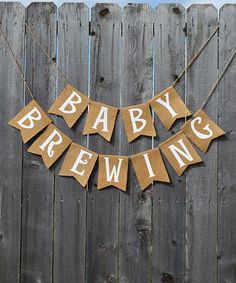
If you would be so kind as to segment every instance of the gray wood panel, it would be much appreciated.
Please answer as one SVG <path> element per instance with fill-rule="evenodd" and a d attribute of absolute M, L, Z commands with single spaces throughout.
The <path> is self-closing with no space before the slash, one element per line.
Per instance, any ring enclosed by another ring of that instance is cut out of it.
<path fill-rule="evenodd" d="M 215 141 L 212 145 L 206 155 L 200 154 L 204 163 L 189 168 L 186 175 L 186 281 L 191 283 L 206 282 L 217 282 L 217 144 Z M 200 108 L 209 91 L 217 79 L 217 69 L 218 47 L 217 43 L 218 37 L 218 32 L 212 39 L 187 73 L 187 92 L 186 103 L 190 110 L 194 113 Z M 216 8 L 212 5 L 192 5 L 187 10 L 187 62 L 192 58 L 210 36 L 217 26 L 218 18 L 218 13 Z M 217 121 L 217 94 L 216 92 L 204 110 L 214 121 Z"/>
<path fill-rule="evenodd" d="M 92 283 L 96 280 L 96 282 L 118 282 L 118 222 L 119 200 L 119 191 L 111 187 L 98 191 L 97 188 L 97 166 L 90 178 L 87 201 L 87 241 L 86 264 L 86 276 L 87 282 Z M 121 29 L 121 8 L 115 4 L 97 4 L 92 8 L 91 15 L 91 48 L 90 67 L 91 71 L 90 86 L 90 97 L 95 100 L 115 106 L 119 108 L 121 79 L 120 78 L 120 59 Z M 99 153 L 115 154 L 119 154 L 119 123 L 118 121 L 110 144 L 101 137 L 97 135 L 91 135 L 89 138 L 89 148 Z"/>
<path fill-rule="evenodd" d="M 27 153 L 27 146 L 25 146 L 23 153 L 23 178 L 22 183 L 23 187 L 22 218 L 22 243 L 21 266 L 21 283 L 34 282 L 42 282 L 47 283 L 52 281 L 53 233 L 53 211 L 54 189 L 54 169 L 47 170 L 43 163 L 41 157 Z M 31 87 L 36 100 L 47 110 L 52 103 L 55 97 L 55 71 L 53 67 L 37 44 L 33 41 L 31 36 L 27 33 L 26 44 L 26 79 Z M 43 46 L 51 56 L 51 58 L 55 57 L 56 47 L 56 38 L 55 34 L 56 28 L 56 6 L 52 3 L 32 3 L 27 9 L 27 21 L 29 26 L 36 35 Z M 26 104 L 30 99 L 26 96 Z"/>
<path fill-rule="evenodd" d="M 236 270 L 235 266 L 236 258 L 236 216 L 235 212 L 236 208 L 236 176 L 235 172 L 236 164 L 236 157 L 235 144 L 236 136 L 234 128 L 234 124 L 236 120 L 236 113 L 235 109 L 236 101 L 236 87 L 235 83 L 236 73 L 236 59 L 235 57 L 230 68 L 229 68 L 219 86 L 219 124 L 226 132 L 226 136 L 218 142 L 218 254 L 218 282 L 236 282 Z M 219 44 L 219 73 L 223 70 L 224 66 L 235 51 L 236 47 L 236 5 L 230 4 L 232 5 L 225 5 L 221 8 L 219 16 L 220 23 Z"/>
<path fill-rule="evenodd" d="M 92 175 L 86 191 L 72 178 L 58 177 L 62 158 L 50 170 L 46 169 L 40 157 L 27 153 L 28 145 L 22 146 L 20 133 L 6 124 L 31 98 L 26 94 L 19 74 L 4 43 L 0 38 L 0 111 L 1 115 L 0 136 L 0 283 L 29 283 L 34 282 L 53 283 L 95 283 L 111 282 L 134 283 L 158 282 L 196 283 L 203 282 L 236 283 L 236 240 L 235 148 L 235 133 L 232 122 L 236 120 L 235 108 L 236 102 L 235 94 L 236 58 L 205 109 L 206 113 L 226 131 L 226 135 L 213 143 L 206 155 L 201 154 L 205 164 L 193 166 L 179 178 L 164 158 L 172 183 L 168 185 L 156 183 L 143 192 L 140 189 L 133 169 L 130 164 L 127 192 L 122 192 L 110 187 L 97 192 L 97 165 Z M 171 85 L 184 66 L 206 40 L 217 25 L 218 11 L 211 5 L 192 5 L 186 11 L 180 4 L 162 4 L 154 11 L 146 4 L 129 4 L 122 10 L 117 4 L 97 4 L 92 8 L 91 34 L 89 43 L 89 10 L 86 5 L 79 3 L 65 3 L 59 9 L 52 3 L 32 3 L 26 10 L 20 3 L 4 3 L 0 4 L 0 24 L 21 66 L 25 67 L 26 77 L 38 102 L 47 110 L 65 85 L 63 81 L 40 48 L 25 31 L 24 24 L 25 19 L 42 44 L 59 66 L 71 84 L 95 100 L 119 107 L 145 102 L 154 95 Z M 198 110 L 211 87 L 236 47 L 236 4 L 227 4 L 220 9 L 219 20 L 220 24 L 219 43 L 216 35 L 190 69 L 175 88 L 193 113 Z M 70 130 L 61 117 L 52 117 L 57 126 L 75 141 L 99 153 L 130 155 L 152 148 L 179 130 L 185 119 L 178 121 L 170 131 L 166 130 L 154 114 L 158 137 L 154 139 L 142 137 L 129 144 L 119 115 L 111 144 L 96 134 L 88 137 L 82 135 L 86 114 Z M 185 38 L 185 19 L 188 24 Z"/>
<path fill-rule="evenodd" d="M 11 128 L 7 125 L 8 121 L 16 115 L 24 105 L 24 90 L 23 83 L 10 53 L 1 36 L 0 39 L 0 62 L 1 66 L 0 71 L 0 98 L 1 96 L 0 110 L 1 115 L 0 132 L 0 216 L 0 282 L 19 282 L 20 274 L 20 263 L 21 205 L 21 188 L 22 166 L 22 145 L 20 133 L 15 129 Z M 24 33 L 25 9 L 20 3 L 0 3 L 0 10 L 1 28 L 7 39 L 21 67 L 23 68 L 24 60 Z"/>
<path fill-rule="evenodd" d="M 119 230 L 120 246 L 119 258 L 120 266 L 120 282 L 150 282 L 151 254 L 152 219 L 152 209 L 151 188 L 149 187 L 146 191 L 142 192 L 140 188 L 133 169 L 130 165 L 127 192 L 120 194 L 120 232 Z M 147 4 L 132 4 L 125 6 L 123 12 L 123 46 L 122 85 L 121 106 L 123 107 L 144 102 L 152 97 L 153 62 L 152 47 L 152 10 Z M 129 144 L 127 138 L 124 128 L 122 123 L 121 138 L 121 155 L 131 155 L 152 148 L 152 137 L 141 137 Z"/>
<path fill-rule="evenodd" d="M 185 232 L 185 176 L 179 177 L 165 159 L 164 160 L 171 179 L 171 185 L 158 183 L 154 184 L 153 191 L 153 273 L 152 282 L 184 282 Z M 180 4 L 162 4 L 157 7 L 154 22 L 155 26 L 154 49 L 154 89 L 155 95 L 171 85 L 184 67 L 185 61 L 185 35 L 184 31 L 185 23 L 185 10 Z M 155 140 L 154 145 L 156 146 L 179 130 L 184 120 L 177 121 L 170 131 L 167 131 L 162 125 L 159 119 L 155 115 L 155 122 L 159 135 Z M 185 96 L 185 85 L 183 77 L 176 86 L 176 89 L 184 101 Z"/>
<path fill-rule="evenodd" d="M 62 283 L 67 282 L 85 282 L 85 258 L 86 236 L 86 191 L 75 179 L 57 176 L 61 167 L 63 158 L 56 165 L 55 188 L 54 247 L 54 282 Z M 88 59 L 89 15 L 87 5 L 78 3 L 63 4 L 59 9 L 58 20 L 58 57 L 57 62 L 60 69 L 70 83 L 81 91 L 86 95 L 88 92 Z M 83 115 L 72 129 L 69 129 L 62 117 L 58 117 L 57 122 L 57 126 L 74 141 L 86 147 L 87 141 L 87 137 L 82 135 L 85 117 Z M 58 73 L 58 95 L 66 85 Z"/>

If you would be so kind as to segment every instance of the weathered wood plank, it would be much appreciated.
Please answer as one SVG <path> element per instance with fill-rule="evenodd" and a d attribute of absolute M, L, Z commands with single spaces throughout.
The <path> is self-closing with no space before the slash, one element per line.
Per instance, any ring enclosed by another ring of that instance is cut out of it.
<path fill-rule="evenodd" d="M 120 229 L 119 233 L 120 243 L 120 282 L 150 282 L 151 252 L 152 219 L 151 188 L 146 189 L 143 193 L 138 184 L 133 168 L 130 165 L 127 192 L 120 194 Z M 145 102 L 152 97 L 152 81 L 153 77 L 152 70 L 153 66 L 152 45 L 152 10 L 147 4 L 130 4 L 125 7 L 123 11 L 123 45 L 122 72 L 123 76 L 122 85 L 121 106 L 128 106 Z M 131 155 L 152 148 L 152 139 L 147 137 L 141 137 L 129 144 L 123 127 L 122 126 L 121 139 L 121 155 Z"/>
<path fill-rule="evenodd" d="M 34 282 L 52 282 L 53 230 L 53 210 L 54 188 L 54 169 L 47 170 L 42 161 L 41 157 L 27 153 L 25 146 L 23 157 L 23 189 L 22 220 L 22 234 L 21 283 Z M 33 91 L 35 97 L 46 111 L 52 103 L 55 97 L 55 71 L 53 67 L 37 44 L 33 41 L 31 36 L 27 33 L 26 48 L 26 79 L 29 83 Z M 29 26 L 52 58 L 55 56 L 56 48 L 55 44 L 56 40 L 55 34 L 56 28 L 56 6 L 52 3 L 32 3 L 27 9 L 27 21 Z M 27 97 L 26 102 L 30 101 Z"/>
<path fill-rule="evenodd" d="M 86 236 L 86 191 L 75 179 L 57 176 L 62 164 L 62 160 L 56 165 L 55 190 L 54 249 L 54 281 L 59 283 L 70 282 L 85 282 L 85 258 Z M 63 4 L 59 9 L 58 22 L 58 56 L 57 61 L 60 69 L 66 77 L 69 82 L 85 94 L 88 94 L 88 46 L 89 28 L 88 9 L 86 5 L 78 3 Z M 58 127 L 74 141 L 86 147 L 87 137 L 82 135 L 85 118 L 81 118 L 72 129 L 69 129 L 62 117 L 58 117 L 57 123 Z M 65 83 L 58 74 L 58 95 L 65 86 Z"/>
<path fill-rule="evenodd" d="M 235 172 L 236 164 L 236 157 L 235 144 L 236 136 L 234 128 L 234 121 L 236 121 L 236 110 L 235 112 L 236 98 L 235 94 L 236 90 L 235 80 L 236 74 L 236 57 L 219 85 L 219 105 L 218 109 L 219 117 L 219 124 L 226 132 L 226 136 L 219 141 L 218 146 L 218 253 L 218 282 L 235 282 L 236 278 L 236 270 L 235 266 L 236 258 L 236 216 L 235 212 L 236 208 L 236 176 Z M 232 55 L 236 48 L 236 4 L 229 4 L 223 6 L 220 10 L 219 57 L 219 73 L 223 71 L 224 66 Z"/>
<path fill-rule="evenodd" d="M 217 282 L 217 145 L 215 142 L 210 148 L 206 155 L 201 154 L 204 163 L 195 167 L 191 167 L 187 172 L 186 177 L 186 282 L 196 283 L 201 282 Z M 212 39 L 187 73 L 187 92 L 186 103 L 190 110 L 194 113 L 200 108 L 207 94 L 217 79 L 217 67 L 218 49 L 217 42 L 218 36 L 217 32 Z M 218 20 L 218 13 L 216 8 L 212 5 L 192 5 L 187 10 L 187 63 L 205 42 L 216 28 Z M 213 120 L 217 121 L 217 95 L 215 94 L 210 101 L 204 110 Z"/>
<path fill-rule="evenodd" d="M 23 83 L 16 66 L 14 63 L 11 55 L 1 36 L 0 39 L 0 60 L 1 64 L 0 73 L 0 98 L 1 96 L 0 110 L 1 115 L 0 142 L 0 219 L 0 282 L 19 282 L 20 274 L 20 264 L 21 206 L 21 193 L 22 163 L 22 145 L 20 133 L 16 130 L 7 126 L 8 121 L 16 115 L 24 105 L 24 92 Z M 24 64 L 24 31 L 25 9 L 20 3 L 0 3 L 0 10 L 1 28 L 7 39 L 22 69 Z"/>
<path fill-rule="evenodd" d="M 153 273 L 152 282 L 184 282 L 184 265 L 185 217 L 185 176 L 178 177 L 170 165 L 165 161 L 171 180 L 171 184 L 154 184 L 153 191 Z M 184 67 L 185 61 L 185 35 L 184 31 L 185 23 L 185 10 L 180 4 L 162 4 L 157 7 L 154 21 L 155 27 L 154 48 L 154 89 L 155 95 L 171 85 L 174 81 L 177 75 L 181 72 Z M 179 130 L 180 126 L 184 120 L 177 121 L 171 131 L 167 131 L 161 124 L 158 118 L 155 115 L 155 120 L 156 126 L 159 136 L 155 139 L 154 144 L 156 146 Z M 183 100 L 185 96 L 184 86 L 184 76 L 175 88 Z"/>
<path fill-rule="evenodd" d="M 96 282 L 118 282 L 118 220 L 119 198 L 119 192 L 115 189 L 111 187 L 98 191 L 97 188 L 97 166 L 93 173 L 89 183 L 87 202 L 87 241 L 86 264 L 86 276 L 87 282 L 94 282 L 96 277 Z M 90 89 L 90 97 L 98 101 L 119 107 L 121 78 L 120 80 L 120 55 L 121 33 L 121 8 L 115 4 L 97 4 L 92 8 L 91 23 L 91 55 L 90 66 L 91 70 Z M 111 143 L 107 142 L 97 135 L 91 135 L 89 138 L 89 148 L 99 153 L 119 154 L 119 126 L 117 122 Z"/>

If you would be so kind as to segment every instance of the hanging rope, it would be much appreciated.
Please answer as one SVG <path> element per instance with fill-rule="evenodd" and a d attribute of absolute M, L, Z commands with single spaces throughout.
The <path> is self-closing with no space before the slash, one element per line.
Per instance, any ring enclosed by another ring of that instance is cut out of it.
<path fill-rule="evenodd" d="M 211 98 L 215 90 L 223 77 L 226 72 L 228 68 L 231 64 L 236 54 L 236 49 L 234 52 L 227 63 L 226 64 L 223 70 L 218 79 L 213 86 L 209 92 L 201 107 L 201 109 L 204 109 L 207 104 Z"/>
<path fill-rule="evenodd" d="M 226 72 L 228 68 L 231 64 L 233 60 L 236 55 L 236 49 L 225 66 L 221 74 L 209 92 L 200 109 L 204 109 L 207 104 L 211 98 L 215 90 Z M 18 62 L 16 57 L 13 52 L 11 47 L 4 34 L 1 28 L 0 29 L 0 34 L 9 50 L 16 65 L 22 79 L 32 99 L 34 99 L 34 97 L 32 92 L 26 80 L 23 72 Z M 189 62 L 172 85 L 174 87 L 184 74 L 191 66 L 193 63 L 201 53 L 206 46 L 218 30 L 219 26 L 216 27 L 216 28 L 208 39 L 203 45 L 196 53 Z M 32 37 L 43 51 L 46 56 L 55 67 L 62 78 L 65 82 L 66 84 L 70 84 L 69 83 L 59 68 L 58 65 L 53 63 L 49 55 L 37 38 L 26 23 L 25 24 L 26 28 L 28 29 Z"/>
<path fill-rule="evenodd" d="M 61 77 L 67 85 L 68 83 L 69 85 L 69 83 L 63 74 L 60 70 L 57 64 L 55 64 L 52 60 L 50 56 L 46 50 L 42 45 L 36 36 L 32 31 L 29 26 L 28 26 L 26 22 L 25 25 L 27 29 L 30 33 L 32 37 L 36 42 L 39 46 L 46 56 L 50 61 L 56 69 Z"/>
<path fill-rule="evenodd" d="M 182 71 L 175 81 L 173 82 L 172 86 L 174 87 L 185 73 L 191 66 L 201 53 L 207 45 L 211 40 L 214 35 L 215 35 L 219 28 L 219 24 L 215 29 L 210 36 L 203 45 L 196 53 L 192 58 L 187 65 Z M 67 80 L 63 74 L 60 70 L 57 64 L 54 63 L 47 52 L 39 41 L 35 34 L 34 33 L 27 24 L 26 22 L 25 25 L 27 29 L 30 33 L 32 37 L 37 43 L 47 57 L 50 61 L 55 67 L 62 78 L 67 84 L 69 84 Z"/>
<path fill-rule="evenodd" d="M 187 65 L 182 71 L 175 81 L 173 82 L 172 86 L 175 87 L 178 82 L 182 77 L 188 70 L 192 65 L 194 62 L 199 56 L 204 49 L 211 40 L 214 35 L 215 35 L 219 28 L 219 25 L 218 25 L 210 36 L 202 46 L 195 54 L 191 59 Z"/>
<path fill-rule="evenodd" d="M 13 52 L 11 47 L 10 46 L 9 42 L 7 41 L 6 37 L 3 32 L 1 28 L 0 29 L 0 34 L 4 41 L 10 52 L 19 72 L 23 82 L 27 89 L 29 93 L 33 100 L 34 98 L 33 94 L 26 80 L 25 79 L 24 73 L 23 72 L 21 68 L 19 63 L 18 62 L 16 57 Z"/>

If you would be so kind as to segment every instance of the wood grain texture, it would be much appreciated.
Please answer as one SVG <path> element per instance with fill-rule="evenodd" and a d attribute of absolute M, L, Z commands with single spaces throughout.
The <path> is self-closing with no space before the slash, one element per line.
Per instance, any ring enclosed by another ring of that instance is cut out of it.
<path fill-rule="evenodd" d="M 119 258 L 120 266 L 120 282 L 150 282 L 150 277 L 151 258 L 152 212 L 151 189 L 150 187 L 146 191 L 142 192 L 139 186 L 133 167 L 130 166 L 129 173 L 127 192 L 120 194 L 120 232 L 119 230 L 120 246 Z M 123 11 L 123 34 L 122 83 L 121 107 L 128 106 L 134 104 L 139 104 L 145 102 L 152 97 L 152 81 L 153 75 L 152 70 L 153 66 L 152 45 L 152 10 L 147 4 L 130 4 L 125 7 Z M 122 126 L 121 135 L 121 155 L 132 155 L 152 148 L 152 139 L 143 136 L 129 144 L 127 138 L 124 128 Z"/>
<path fill-rule="evenodd" d="M 40 156 L 28 154 L 25 146 L 23 156 L 23 180 L 22 227 L 21 281 L 22 283 L 35 282 L 42 282 L 47 283 L 52 282 L 53 234 L 53 211 L 54 189 L 54 169 L 47 170 L 42 161 Z M 29 34 L 26 34 L 26 79 L 31 87 L 36 100 L 47 110 L 52 103 L 55 97 L 55 70 L 42 51 Z M 52 58 L 55 56 L 56 48 L 56 39 L 55 35 L 56 29 L 56 6 L 52 3 L 32 3 L 27 9 L 27 23 Z M 26 103 L 29 102 L 29 95 L 26 99 Z"/>
<path fill-rule="evenodd" d="M 206 155 L 200 154 L 204 163 L 198 165 L 194 167 L 189 168 L 186 175 L 186 282 L 196 283 L 199 282 L 217 282 L 217 144 L 215 141 L 211 146 Z M 212 39 L 187 73 L 187 93 L 186 102 L 189 109 L 194 113 L 200 108 L 209 91 L 217 79 L 218 37 L 217 32 Z M 187 63 L 192 57 L 201 47 L 210 36 L 217 26 L 218 18 L 217 9 L 212 5 L 192 5 L 187 10 Z M 215 93 L 205 109 L 206 113 L 215 121 L 217 121 L 217 93 Z"/>
<path fill-rule="evenodd" d="M 56 165 L 55 188 L 55 207 L 54 230 L 54 282 L 62 283 L 67 282 L 85 282 L 85 258 L 86 236 L 86 191 L 75 179 L 57 176 L 61 167 L 63 158 Z M 59 9 L 58 20 L 58 54 L 57 63 L 70 84 L 87 95 L 88 91 L 88 50 L 89 12 L 86 5 L 78 3 L 63 4 Z M 74 141 L 86 147 L 87 141 L 87 137 L 82 135 L 85 117 L 83 115 L 72 129 L 69 129 L 62 117 L 58 117 L 57 122 L 57 126 Z M 58 73 L 58 95 L 66 85 Z"/>
<path fill-rule="evenodd" d="M 86 278 L 87 282 L 114 282 L 118 282 L 118 222 L 119 200 L 119 191 L 111 187 L 98 191 L 97 188 L 97 166 L 90 178 L 87 201 L 87 241 L 86 264 Z M 92 8 L 91 15 L 91 48 L 90 67 L 91 71 L 90 84 L 90 97 L 95 100 L 115 106 L 119 108 L 121 79 L 120 78 L 120 59 L 121 29 L 121 8 L 115 4 L 97 4 Z M 89 138 L 89 148 L 99 153 L 119 154 L 119 123 L 118 121 L 110 144 L 101 137 L 97 135 L 91 135 Z"/>
<path fill-rule="evenodd" d="M 212 144 L 207 154 L 202 156 L 204 163 L 191 167 L 184 176 L 178 177 L 166 160 L 164 160 L 172 181 L 170 185 L 156 183 L 142 193 L 131 165 L 129 169 L 128 185 L 126 193 L 110 187 L 97 192 L 97 166 L 92 175 L 86 191 L 74 179 L 57 176 L 63 160 L 58 160 L 51 170 L 46 169 L 40 157 L 26 153 L 28 145 L 22 147 L 20 133 L 6 124 L 31 99 L 25 91 L 22 81 L 8 51 L 0 36 L 0 98 L 0 162 L 0 283 L 68 283 L 109 283 L 113 282 L 132 283 L 165 282 L 174 283 L 236 283 L 236 221 L 235 132 L 234 128 L 236 99 L 235 95 L 236 57 L 204 111 L 226 131 L 226 135 Z M 117 4 L 97 4 L 92 8 L 90 44 L 89 39 L 89 9 L 82 3 L 65 3 L 59 9 L 52 3 L 33 3 L 26 9 L 18 3 L 0 3 L 0 25 L 26 74 L 26 78 L 38 102 L 47 110 L 65 85 L 51 64 L 29 34 L 25 32 L 24 23 L 25 19 L 42 44 L 57 63 L 71 84 L 95 100 L 119 107 L 145 102 L 154 95 L 171 85 L 184 66 L 206 40 L 217 25 L 218 11 L 211 5 L 192 5 L 186 10 L 180 4 L 160 4 L 154 12 L 147 4 L 129 4 L 122 10 Z M 190 69 L 175 88 L 193 113 L 198 110 L 217 77 L 236 48 L 236 4 L 227 4 L 220 9 L 219 20 L 220 26 L 218 42 L 216 35 Z M 86 115 L 85 113 L 73 128 L 69 129 L 62 118 L 51 116 L 58 127 L 75 141 L 99 153 L 131 155 L 155 146 L 179 130 L 185 120 L 178 121 L 170 131 L 166 130 L 155 115 L 155 123 L 159 136 L 154 139 L 142 137 L 129 144 L 119 114 L 112 142 L 108 143 L 96 134 L 88 137 L 82 135 Z"/>
<path fill-rule="evenodd" d="M 158 183 L 154 184 L 153 191 L 153 273 L 152 282 L 184 282 L 185 232 L 185 176 L 179 177 L 165 159 L 164 160 L 171 179 L 171 185 Z M 185 35 L 184 31 L 185 23 L 185 10 L 180 4 L 162 4 L 157 7 L 154 20 L 155 28 L 155 33 L 153 49 L 154 49 L 154 89 L 155 95 L 171 85 L 184 67 L 185 61 Z M 155 116 L 156 127 L 159 135 L 154 141 L 154 145 L 157 146 L 163 141 L 178 131 L 184 120 L 177 121 L 170 131 L 167 131 L 161 123 L 159 119 Z M 184 101 L 185 95 L 184 76 L 177 85 L 176 90 Z"/>
<path fill-rule="evenodd" d="M 235 172 L 236 164 L 236 158 L 235 143 L 236 135 L 234 127 L 234 123 L 236 120 L 236 111 L 235 113 L 236 98 L 235 94 L 236 90 L 235 82 L 236 74 L 236 58 L 235 58 L 222 80 L 219 86 L 219 110 L 219 125 L 226 131 L 226 135 L 218 143 L 218 254 L 218 282 L 235 282 L 236 278 L 236 240 L 236 216 L 235 212 L 236 206 L 236 176 Z M 236 47 L 236 5 L 230 4 L 232 5 L 225 5 L 220 9 L 219 20 L 220 25 L 219 36 L 219 74 L 223 70 L 224 66 L 235 51 Z"/>
<path fill-rule="evenodd" d="M 20 262 L 21 206 L 21 188 L 22 166 L 22 145 L 20 133 L 15 129 L 11 128 L 7 125 L 8 121 L 16 115 L 24 105 L 24 89 L 22 80 L 16 67 L 13 62 L 12 57 L 1 36 L 0 39 L 0 60 L 1 64 L 0 73 L 0 95 L 1 99 L 0 108 L 1 117 L 0 130 L 0 209 L 0 282 L 19 282 L 20 274 Z M 21 67 L 23 67 L 24 61 L 24 31 L 25 9 L 20 3 L 0 3 L 0 10 L 1 28 L 9 43 Z"/>

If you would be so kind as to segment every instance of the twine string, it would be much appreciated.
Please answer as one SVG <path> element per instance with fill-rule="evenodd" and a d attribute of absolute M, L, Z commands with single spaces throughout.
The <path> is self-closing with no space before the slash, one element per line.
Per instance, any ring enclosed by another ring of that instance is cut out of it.
<path fill-rule="evenodd" d="M 217 80 L 214 84 L 212 88 L 210 90 L 208 94 L 201 107 L 201 109 L 204 109 L 207 104 L 211 98 L 214 93 L 215 90 L 219 84 L 221 80 L 225 74 L 227 70 L 231 64 L 236 54 L 236 49 L 234 52 L 224 67 L 224 68 Z"/>
<path fill-rule="evenodd" d="M 214 93 L 215 90 L 219 84 L 233 60 L 236 55 L 236 49 L 226 64 L 223 70 L 217 80 L 212 87 L 209 92 L 200 109 L 204 109 Z M 32 98 L 33 100 L 34 98 L 33 94 L 25 78 L 24 74 L 20 65 L 8 41 L 1 28 L 0 29 L 0 34 L 2 37 L 4 41 L 12 56 L 13 60 L 16 65 L 22 79 L 22 80 Z M 187 65 L 182 71 L 178 77 L 174 82 L 172 85 L 174 87 L 184 74 L 191 66 L 207 45 L 218 30 L 219 29 L 219 25 L 218 25 L 211 35 L 203 45 L 196 53 L 192 58 Z M 25 22 L 26 29 L 27 28 L 28 29 L 32 37 L 36 42 L 42 50 L 46 56 L 57 70 L 61 77 L 65 82 L 67 84 L 69 84 L 67 80 L 63 74 L 60 70 L 57 64 L 53 63 L 52 59 L 48 53 L 42 45 L 36 36 Z"/>
<path fill-rule="evenodd" d="M 178 82 L 182 77 L 188 70 L 192 65 L 197 58 L 198 58 L 201 53 L 205 48 L 211 40 L 218 30 L 219 29 L 219 25 L 217 25 L 217 26 L 210 36 L 205 42 L 202 46 L 195 54 L 188 63 L 187 65 L 182 71 L 173 83 L 172 86 L 175 87 Z"/>
<path fill-rule="evenodd" d="M 68 80 L 65 77 L 59 68 L 59 67 L 56 63 L 55 64 L 52 60 L 50 56 L 46 50 L 42 45 L 34 33 L 27 24 L 26 22 L 25 25 L 27 29 L 31 35 L 32 37 L 39 46 L 49 60 L 53 65 L 59 74 L 66 84 L 69 84 Z"/>
<path fill-rule="evenodd" d="M 0 34 L 4 41 L 6 45 L 12 56 L 14 62 L 19 72 L 23 82 L 27 89 L 29 93 L 33 100 L 34 98 L 33 94 L 26 80 L 25 81 L 25 77 L 21 67 L 8 41 L 1 28 L 0 29 Z"/>

